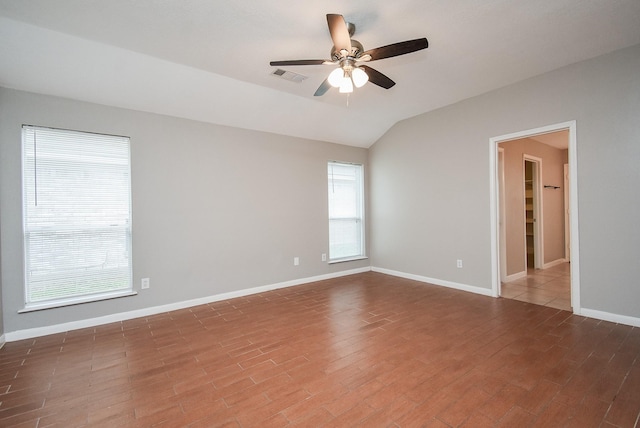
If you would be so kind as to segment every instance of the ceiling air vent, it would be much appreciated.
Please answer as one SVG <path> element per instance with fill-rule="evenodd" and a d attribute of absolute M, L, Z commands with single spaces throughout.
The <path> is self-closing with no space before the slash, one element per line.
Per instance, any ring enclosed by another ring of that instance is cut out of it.
<path fill-rule="evenodd" d="M 299 83 L 308 78 L 306 76 L 292 72 L 280 69 L 277 69 L 271 74 L 277 77 L 283 78 L 283 79 Z"/>

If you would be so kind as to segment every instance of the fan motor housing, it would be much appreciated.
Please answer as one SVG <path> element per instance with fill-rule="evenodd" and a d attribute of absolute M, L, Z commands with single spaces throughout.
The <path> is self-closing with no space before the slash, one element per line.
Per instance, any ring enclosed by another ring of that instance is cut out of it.
<path fill-rule="evenodd" d="M 330 56 L 333 61 L 339 61 L 347 57 L 358 58 L 360 54 L 364 51 L 363 45 L 358 41 L 354 39 L 351 39 L 351 52 L 348 52 L 345 56 L 341 51 L 337 51 L 335 47 L 332 48 Z"/>

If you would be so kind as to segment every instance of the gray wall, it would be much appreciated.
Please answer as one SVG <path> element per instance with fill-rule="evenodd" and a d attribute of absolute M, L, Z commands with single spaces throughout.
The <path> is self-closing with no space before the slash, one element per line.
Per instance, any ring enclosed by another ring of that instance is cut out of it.
<path fill-rule="evenodd" d="M 5 333 L 162 305 L 368 266 L 368 260 L 329 265 L 321 260 L 321 254 L 328 252 L 327 189 L 327 160 L 363 163 L 367 174 L 367 150 L 321 142 L 213 125 L 0 88 L 1 221 L 2 289 Z M 23 253 L 21 217 L 21 124 L 30 124 L 130 136 L 132 156 L 133 246 L 134 288 L 138 291 L 141 277 L 150 277 L 151 287 L 132 297 L 22 314 L 16 312 L 23 307 Z M 300 257 L 300 266 L 293 266 L 294 256 Z"/>
<path fill-rule="evenodd" d="M 576 119 L 577 135 L 581 302 L 583 308 L 640 318 L 640 262 L 639 191 L 640 175 L 640 44 L 614 53 L 576 64 L 398 123 L 370 149 L 370 220 L 372 224 L 371 250 L 372 266 L 487 288 L 491 288 L 489 174 L 490 138 Z M 456 259 L 464 259 L 464 269 L 456 269 Z"/>
<path fill-rule="evenodd" d="M 640 157 L 640 45 L 533 78 L 399 123 L 368 151 L 349 147 L 201 123 L 10 90 L 0 88 L 0 246 L 3 325 L 4 333 L 90 318 L 367 266 L 370 260 L 331 265 L 320 262 L 320 254 L 327 251 L 326 160 L 340 160 L 365 163 L 369 182 L 369 251 L 372 266 L 490 289 L 491 285 L 489 197 L 489 138 L 571 120 L 577 120 L 581 307 L 640 318 L 640 287 L 636 286 L 640 271 L 640 230 L 638 226 L 640 171 L 636 164 Z M 126 135 L 132 138 L 134 277 L 136 290 L 142 277 L 151 277 L 151 288 L 133 297 L 17 315 L 23 304 L 20 163 L 20 128 L 22 123 Z M 292 257 L 300 256 L 301 266 L 293 267 Z M 464 268 L 456 269 L 456 259 L 463 259 Z"/>

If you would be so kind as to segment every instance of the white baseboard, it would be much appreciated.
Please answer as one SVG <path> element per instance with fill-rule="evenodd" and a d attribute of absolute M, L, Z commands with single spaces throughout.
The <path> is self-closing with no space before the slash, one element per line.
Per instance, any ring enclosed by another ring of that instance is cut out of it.
<path fill-rule="evenodd" d="M 629 316 L 617 314 L 596 310 L 591 309 L 581 308 L 578 315 L 602 320 L 636 327 L 640 327 L 640 318 L 636 317 Z"/>
<path fill-rule="evenodd" d="M 568 261 L 564 258 L 562 258 L 543 264 L 543 269 L 547 269 L 553 267 L 567 262 Z"/>
<path fill-rule="evenodd" d="M 474 286 L 447 281 L 411 274 L 396 271 L 377 267 L 371 267 L 372 271 L 428 283 L 470 292 L 488 296 L 492 296 L 492 290 Z M 636 327 L 640 327 L 640 318 L 630 316 L 622 315 L 591 309 L 581 308 L 580 313 L 575 313 L 578 315 Z M 520 277 L 526 276 L 526 272 L 513 275 L 512 276 L 520 275 Z M 518 278 L 513 278 L 513 280 Z"/>
<path fill-rule="evenodd" d="M 2 349 L 6 341 L 5 334 L 1 334 L 3 335 L 0 335 L 0 349 Z"/>
<path fill-rule="evenodd" d="M 508 282 L 510 282 L 526 277 L 527 275 L 527 271 L 524 271 L 509 275 L 508 275 L 501 281 L 506 283 Z"/>
<path fill-rule="evenodd" d="M 376 267 L 365 267 L 350 270 L 299 279 L 225 293 L 184 301 L 126 312 L 43 327 L 20 330 L 0 335 L 0 350 L 5 343 L 73 330 L 87 328 L 110 323 L 133 319 L 210 303 L 298 285 L 371 271 L 474 293 L 491 297 L 492 290 L 480 287 L 432 278 Z M 591 309 L 581 308 L 579 315 L 602 320 L 636 327 L 640 327 L 640 318 L 612 313 Z M 507 278 L 522 274 L 518 273 Z"/>
<path fill-rule="evenodd" d="M 82 320 L 75 321 L 42 327 L 7 332 L 0 338 L 10 342 L 85 328 L 142 317 L 150 316 L 162 313 L 234 298 L 245 296 L 278 289 L 329 279 L 371 271 L 369 267 L 360 268 L 293 280 L 230 292 L 158 306 Z"/>
<path fill-rule="evenodd" d="M 371 267 L 372 271 L 418 281 L 441 286 L 488 296 L 492 296 L 492 291 L 491 289 L 474 286 L 443 280 L 432 278 L 386 269 L 385 268 Z"/>

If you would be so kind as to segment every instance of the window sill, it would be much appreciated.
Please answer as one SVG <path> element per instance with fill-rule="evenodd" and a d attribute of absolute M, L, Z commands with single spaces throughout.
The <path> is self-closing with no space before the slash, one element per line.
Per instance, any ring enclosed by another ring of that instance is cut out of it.
<path fill-rule="evenodd" d="M 338 263 L 355 261 L 360 260 L 364 260 L 369 258 L 365 256 L 356 256 L 354 257 L 350 257 L 332 260 L 329 260 L 328 264 L 334 264 Z"/>
<path fill-rule="evenodd" d="M 98 295 L 94 296 L 86 296 L 61 300 L 53 302 L 47 302 L 39 304 L 27 304 L 24 308 L 17 311 L 19 313 L 26 313 L 49 309 L 69 306 L 112 299 L 137 295 L 139 293 L 129 290 L 124 291 Z"/>

